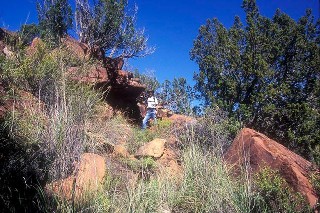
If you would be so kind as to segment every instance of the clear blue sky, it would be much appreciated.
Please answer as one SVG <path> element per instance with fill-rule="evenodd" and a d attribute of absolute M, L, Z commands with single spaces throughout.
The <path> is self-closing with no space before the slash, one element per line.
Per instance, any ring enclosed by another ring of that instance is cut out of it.
<path fill-rule="evenodd" d="M 192 79 L 193 73 L 198 70 L 197 64 L 190 61 L 189 52 L 198 33 L 199 27 L 209 18 L 217 17 L 224 26 L 229 27 L 232 25 L 235 15 L 239 15 L 242 21 L 245 22 L 244 13 L 241 7 L 242 0 L 129 0 L 130 4 L 136 3 L 138 7 L 138 19 L 137 23 L 139 28 L 145 28 L 145 32 L 149 39 L 149 45 L 157 47 L 155 53 L 144 58 L 132 59 L 129 62 L 131 69 L 136 68 L 143 73 L 152 71 L 161 83 L 166 79 L 172 80 L 175 77 L 185 77 L 191 85 L 193 84 Z M 9 28 L 11 30 L 18 30 L 20 25 L 26 23 L 37 23 L 36 0 L 2 0 L 0 8 L 0 26 Z M 319 18 L 319 0 L 256 0 L 260 11 L 263 16 L 272 17 L 277 7 L 296 20 L 305 14 L 306 8 L 311 8 L 315 17 Z"/>

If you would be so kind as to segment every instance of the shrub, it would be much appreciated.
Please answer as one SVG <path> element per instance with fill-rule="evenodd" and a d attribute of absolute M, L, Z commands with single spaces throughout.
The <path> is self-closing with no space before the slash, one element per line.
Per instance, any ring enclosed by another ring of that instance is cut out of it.
<path fill-rule="evenodd" d="M 139 178 L 145 180 L 151 179 L 149 178 L 153 175 L 154 175 L 157 168 L 157 165 L 155 160 L 151 157 L 144 157 L 137 160 L 129 159 L 122 159 L 121 161 L 126 164 L 127 167 L 134 172 L 139 174 Z"/>
<path fill-rule="evenodd" d="M 178 188 L 175 197 L 177 198 L 170 202 L 170 205 L 175 212 L 241 212 L 250 201 L 250 195 L 244 191 L 240 184 L 231 178 L 228 167 L 223 163 L 222 159 L 213 153 L 204 153 L 198 145 L 190 145 L 184 152 L 183 158 L 184 176 L 181 184 Z M 242 192 L 241 196 L 238 195 Z"/>
<path fill-rule="evenodd" d="M 103 152 L 101 153 L 109 152 L 113 150 L 113 146 L 118 144 L 122 144 L 127 141 L 133 136 L 133 132 L 132 127 L 122 114 L 118 114 L 110 118 L 104 119 L 100 119 L 95 116 L 90 117 L 86 122 L 86 135 L 89 141 L 87 149 L 91 151 L 98 152 Z M 102 106 L 99 103 L 98 107 L 100 111 Z M 106 106 L 102 107 L 106 109 Z M 95 112 L 98 113 L 100 112 Z"/>
<path fill-rule="evenodd" d="M 318 171 L 312 173 L 310 178 L 311 182 L 312 185 L 318 197 L 320 197 L 320 172 Z M 320 203 L 319 203 L 320 201 L 318 200 L 318 204 L 317 205 L 318 209 L 320 207 Z"/>
<path fill-rule="evenodd" d="M 35 145 L 27 144 L 24 142 L 24 138 L 16 138 L 12 136 L 10 123 L 8 121 L 0 119 L 0 153 L 1 157 L 0 166 L 0 212 L 34 212 L 37 210 L 37 206 L 35 205 L 37 192 L 35 186 L 43 184 L 45 176 L 44 172 L 42 170 L 43 166 L 46 162 L 46 158 L 40 153 L 38 153 L 39 147 Z"/>
<path fill-rule="evenodd" d="M 156 134 L 155 132 L 148 129 L 144 130 L 143 130 L 138 127 L 137 127 L 133 129 L 133 134 L 129 141 L 127 145 L 128 150 L 130 153 L 134 153 L 143 145 L 148 142 L 149 142 L 155 138 L 156 138 Z"/>
<path fill-rule="evenodd" d="M 9 156 L 12 165 L 3 165 L 0 179 L 4 181 L 6 186 L 5 175 L 11 173 L 11 180 L 19 179 L 21 184 L 13 185 L 8 184 L 8 191 L 14 190 L 18 192 L 13 195 L 5 197 L 8 206 L 16 206 L 13 201 L 20 196 L 24 200 L 26 195 L 22 195 L 25 191 L 24 188 L 35 188 L 37 183 L 41 186 L 48 181 L 66 177 L 73 171 L 74 164 L 87 147 L 88 141 L 85 136 L 85 124 L 87 119 L 93 111 L 95 105 L 100 102 L 102 95 L 95 91 L 89 86 L 69 81 L 65 75 L 71 57 L 68 52 L 61 47 L 50 53 L 43 43 L 44 46 L 39 46 L 35 53 L 30 57 L 21 52 L 17 53 L 12 59 L 5 60 L 1 68 L 1 76 L 9 85 L 10 90 L 9 95 L 14 107 L 16 106 L 6 119 L 7 131 L 1 130 L 1 135 L 8 139 L 3 139 L 10 142 L 10 146 L 15 147 L 20 150 Z M 23 203 L 15 208 L 18 208 L 22 205 L 28 206 L 29 204 L 33 206 L 32 200 L 36 194 L 33 191 L 32 198 L 25 199 L 31 202 L 28 204 Z M 23 90 L 31 91 L 38 99 L 27 93 L 20 91 Z M 4 149 L 0 153 L 7 153 Z M 25 178 L 24 182 L 20 178 Z"/>
<path fill-rule="evenodd" d="M 286 182 L 280 175 L 277 171 L 271 170 L 270 168 L 266 167 L 257 174 L 254 179 L 254 184 L 256 188 L 257 197 L 256 198 L 256 204 L 254 210 L 256 212 L 262 212 L 260 211 L 267 212 L 311 212 L 311 209 L 307 206 L 309 206 L 304 197 L 300 194 L 295 192 L 290 188 Z"/>
<path fill-rule="evenodd" d="M 205 150 L 210 150 L 216 152 L 217 155 L 221 156 L 230 145 L 235 135 L 240 128 L 240 124 L 237 123 L 227 118 L 227 114 L 222 111 L 218 109 L 214 109 L 208 108 L 203 116 L 197 120 L 197 122 L 189 124 L 185 126 L 181 129 L 175 129 L 174 133 L 180 142 L 183 146 L 191 144 L 197 144 Z"/>
<path fill-rule="evenodd" d="M 135 186 L 128 187 L 127 190 L 125 198 L 126 199 L 122 201 L 123 208 L 121 208 L 120 212 L 130 212 L 134 213 L 135 212 L 139 213 L 140 212 L 157 212 L 161 201 L 160 194 L 161 196 L 161 190 L 159 181 L 156 179 L 154 179 L 146 182 L 140 182 Z"/>

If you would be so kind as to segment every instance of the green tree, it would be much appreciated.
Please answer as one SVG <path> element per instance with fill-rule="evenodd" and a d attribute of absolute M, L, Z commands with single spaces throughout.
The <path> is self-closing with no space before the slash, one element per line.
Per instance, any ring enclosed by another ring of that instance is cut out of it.
<path fill-rule="evenodd" d="M 127 0 L 99 0 L 93 4 L 93 8 L 91 8 L 88 0 L 76 0 L 76 19 L 77 31 L 81 41 L 88 44 L 93 51 L 100 51 L 104 54 L 106 54 L 110 57 L 120 57 L 124 58 L 141 57 L 152 53 L 155 49 L 147 47 L 147 38 L 144 34 L 144 30 L 138 30 L 135 26 L 137 10 L 137 7 L 134 7 L 131 13 Z"/>
<path fill-rule="evenodd" d="M 187 84 L 187 82 L 185 78 L 179 77 L 181 78 L 174 78 L 172 82 L 168 80 L 167 80 L 162 84 L 160 88 L 159 97 L 161 101 L 163 104 L 174 112 L 180 114 L 191 115 L 193 112 L 192 100 L 193 102 L 195 98 L 195 95 L 192 87 L 191 86 Z"/>
<path fill-rule="evenodd" d="M 39 24 L 41 37 L 53 42 L 56 43 L 60 42 L 60 39 L 67 34 L 68 29 L 72 29 L 72 10 L 70 5 L 67 0 L 43 0 L 37 3 L 37 7 Z"/>
<path fill-rule="evenodd" d="M 22 44 L 27 45 L 31 44 L 32 41 L 35 37 L 39 37 L 40 35 L 39 27 L 38 25 L 33 23 L 34 24 L 25 24 L 20 27 L 19 34 L 20 35 Z"/>
<path fill-rule="evenodd" d="M 160 84 L 155 75 L 153 71 L 149 71 L 145 73 L 141 73 L 136 69 L 134 73 L 134 76 L 137 78 L 139 78 L 140 82 L 145 85 L 147 90 L 152 90 L 156 91 L 159 88 Z"/>
<path fill-rule="evenodd" d="M 195 73 L 196 88 L 203 98 L 206 106 L 218 106 L 246 126 L 254 128 L 287 145 L 307 157 L 310 150 L 314 150 L 319 140 L 320 130 L 319 86 L 320 78 L 319 69 L 320 65 L 319 30 L 319 21 L 315 23 L 311 11 L 307 10 L 306 14 L 296 22 L 287 15 L 278 10 L 272 19 L 261 16 L 257 6 L 255 0 L 244 0 L 242 6 L 246 14 L 246 25 L 241 24 L 240 17 L 236 17 L 233 26 L 228 30 L 216 19 L 208 20 L 206 24 L 200 27 L 198 35 L 190 52 L 191 58 L 199 64 L 199 73 Z M 315 159 L 317 154 L 313 153 Z"/>
<path fill-rule="evenodd" d="M 161 104 L 167 108 L 170 108 L 170 105 L 172 97 L 172 93 L 173 93 L 172 89 L 172 85 L 171 81 L 170 81 L 166 79 L 161 85 L 160 87 L 160 91 L 158 95 L 159 98 L 161 102 Z"/>

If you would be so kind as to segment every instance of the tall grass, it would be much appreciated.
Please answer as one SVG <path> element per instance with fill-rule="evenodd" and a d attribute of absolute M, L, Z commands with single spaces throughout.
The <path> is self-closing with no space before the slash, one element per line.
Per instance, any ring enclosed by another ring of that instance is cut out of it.
<path fill-rule="evenodd" d="M 229 120 L 224 112 L 217 109 L 209 109 L 197 122 L 187 123 L 181 128 L 177 128 L 167 121 L 158 121 L 158 125 L 151 130 L 143 131 L 130 125 L 123 116 L 119 115 L 110 119 L 100 120 L 94 115 L 97 106 L 102 98 L 102 94 L 92 90 L 90 86 L 76 83 L 68 80 L 65 74 L 71 61 L 70 56 L 64 49 L 60 48 L 50 55 L 43 48 L 31 59 L 17 58 L 3 66 L 6 70 L 0 74 L 12 83 L 13 99 L 18 103 L 23 96 L 17 96 L 16 92 L 19 84 L 39 98 L 37 101 L 21 106 L 23 110 L 17 111 L 13 110 L 4 132 L 9 134 L 0 138 L 4 144 L 8 144 L 17 151 L 13 157 L 8 155 L 9 165 L 1 165 L 1 175 L 9 171 L 14 171 L 14 175 L 18 175 L 20 167 L 27 167 L 35 173 L 39 181 L 38 199 L 30 199 L 38 206 L 38 210 L 45 212 L 194 212 L 244 212 L 273 211 L 272 204 L 259 195 L 270 192 L 269 188 L 261 188 L 260 194 L 253 191 L 256 185 L 250 175 L 250 165 L 244 165 L 243 171 L 237 177 L 233 176 L 231 169 L 223 160 L 223 154 L 231 143 L 234 136 L 240 125 Z M 179 144 L 173 148 L 179 149 L 182 170 L 181 177 L 168 176 L 156 172 L 156 159 L 146 158 L 139 161 L 120 161 L 129 172 L 137 174 L 152 170 L 147 178 L 142 178 L 133 183 L 127 178 L 117 178 L 118 174 L 106 173 L 105 184 L 97 192 L 86 194 L 80 202 L 65 201 L 56 197 L 48 197 L 43 190 L 43 183 L 67 177 L 73 172 L 81 154 L 86 151 L 100 152 L 106 154 L 105 145 L 127 144 L 130 153 L 134 153 L 140 146 L 156 137 L 170 137 L 173 133 Z M 2 186 L 8 193 L 0 195 L 0 197 L 7 206 L 6 210 L 16 211 L 23 209 L 23 201 L 17 209 L 11 202 L 12 196 L 22 195 L 22 193 L 10 194 L 13 189 L 13 185 L 8 178 L 0 183 L 10 183 L 9 189 Z M 31 182 L 19 180 L 23 187 L 35 187 Z M 276 187 L 268 182 L 261 181 L 269 184 L 273 192 L 278 192 Z M 290 208 L 281 206 L 281 210 L 285 211 Z M 27 160 L 21 164 L 20 160 Z M 26 192 L 22 198 L 27 197 Z"/>
<path fill-rule="evenodd" d="M 102 94 L 93 90 L 90 85 L 85 85 L 71 81 L 65 76 L 70 63 L 75 63 L 72 59 L 72 55 L 62 47 L 60 47 L 52 51 L 41 45 L 32 56 L 27 54 L 23 51 L 16 54 L 15 57 L 5 60 L 1 67 L 1 76 L 3 81 L 7 82 L 12 92 L 9 92 L 8 98 L 12 103 L 12 111 L 8 115 L 4 123 L 9 127 L 7 133 L 1 130 L 1 134 L 7 134 L 10 139 L 10 144 L 15 147 L 20 147 L 21 151 L 17 152 L 12 158 L 13 165 L 5 165 L 1 167 L 1 176 L 7 174 L 11 171 L 15 171 L 20 169 L 22 177 L 12 177 L 19 179 L 22 183 L 16 183 L 21 188 L 14 188 L 15 186 L 8 185 L 9 191 L 12 190 L 24 191 L 20 185 L 25 184 L 25 188 L 35 188 L 35 184 L 42 184 L 46 182 L 66 177 L 74 171 L 75 163 L 88 146 L 89 142 L 85 136 L 85 124 L 87 119 L 93 112 L 94 107 L 102 98 Z M 28 208 L 24 202 L 18 205 L 14 204 L 10 204 L 11 200 L 16 198 L 11 197 L 5 198 L 9 208 L 15 209 Z M 37 182 L 30 182 L 30 176 L 22 171 L 24 170 L 31 172 L 36 175 Z M 17 163 L 24 159 L 27 161 L 22 164 Z M 1 146 L 2 153 L 7 153 L 2 150 L 7 148 Z M 22 201 L 30 198 L 21 197 Z M 19 172 L 13 174 L 19 176 Z M 30 196 L 35 197 L 34 193 Z"/>
<path fill-rule="evenodd" d="M 194 123 L 186 123 L 184 127 L 180 128 L 175 128 L 173 132 L 176 137 L 179 141 L 182 146 L 188 146 L 191 144 L 197 144 L 204 150 L 214 152 L 217 156 L 221 156 L 231 144 L 233 139 L 237 132 L 241 127 L 238 123 L 233 121 L 228 118 L 226 113 L 218 109 L 209 108 L 205 110 L 205 114 Z"/>
<path fill-rule="evenodd" d="M 179 135 L 180 143 L 184 143 L 181 156 L 183 171 L 182 178 L 175 178 L 156 173 L 148 179 L 139 181 L 135 184 L 128 184 L 125 190 L 121 190 L 112 195 L 117 199 L 111 199 L 112 212 L 250 212 L 253 196 L 251 189 L 251 181 L 248 176 L 233 178 L 230 169 L 224 162 L 222 158 L 222 148 L 225 143 L 229 143 L 227 130 L 218 122 L 226 122 L 221 118 L 213 121 L 209 115 L 210 123 L 206 122 L 188 125 Z M 148 133 L 146 132 L 138 132 L 138 138 L 144 140 Z M 204 136 L 209 131 L 212 139 Z M 201 139 L 206 139 L 205 143 L 201 143 Z M 209 144 L 210 139 L 216 143 Z M 244 185 L 243 180 L 247 181 Z M 203 131 L 201 135 L 199 131 Z M 220 116 L 215 114 L 214 116 Z"/>

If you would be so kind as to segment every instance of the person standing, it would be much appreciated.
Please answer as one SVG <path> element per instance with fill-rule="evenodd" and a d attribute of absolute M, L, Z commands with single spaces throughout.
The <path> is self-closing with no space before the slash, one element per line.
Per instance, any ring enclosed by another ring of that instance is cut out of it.
<path fill-rule="evenodd" d="M 157 99 L 154 95 L 154 91 L 152 90 L 148 90 L 147 93 L 148 98 L 147 99 L 147 111 L 145 116 L 142 122 L 142 129 L 146 129 L 147 125 L 147 123 L 151 118 L 154 119 L 154 123 L 156 123 L 156 115 L 157 113 L 156 108 L 158 104 L 158 100 Z"/>

